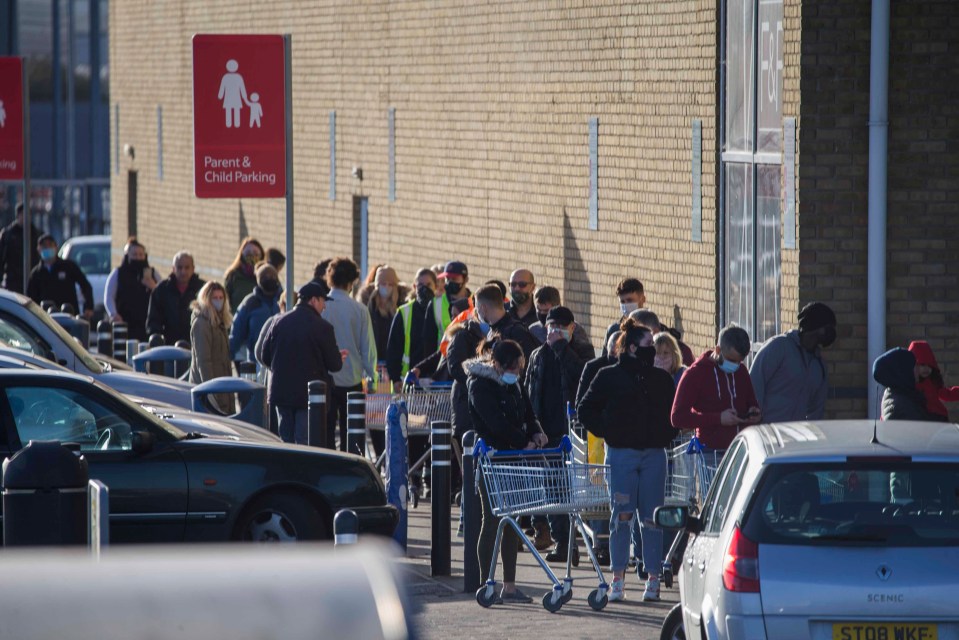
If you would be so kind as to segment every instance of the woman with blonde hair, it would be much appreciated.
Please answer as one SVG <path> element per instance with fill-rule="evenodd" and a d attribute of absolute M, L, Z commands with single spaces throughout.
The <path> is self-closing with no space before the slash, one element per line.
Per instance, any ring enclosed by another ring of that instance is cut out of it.
<path fill-rule="evenodd" d="M 654 335 L 653 340 L 653 345 L 656 350 L 654 365 L 655 366 L 666 371 L 672 375 L 674 379 L 674 383 L 678 385 L 679 381 L 686 369 L 683 363 L 683 357 L 677 339 L 667 331 L 663 331 Z"/>
<path fill-rule="evenodd" d="M 203 286 L 191 306 L 193 310 L 190 333 L 192 357 L 189 375 L 189 381 L 196 384 L 216 378 L 231 375 L 231 357 L 229 345 L 229 331 L 232 319 L 226 291 L 219 282 L 210 281 Z M 233 399 L 231 394 L 216 394 L 212 400 L 223 414 L 233 414 Z"/>
<path fill-rule="evenodd" d="M 253 237 L 246 237 L 241 242 L 236 255 L 233 261 L 224 274 L 224 282 L 231 309 L 237 309 L 244 298 L 251 293 L 256 285 L 255 270 L 256 265 L 264 260 L 265 252 L 261 243 Z"/>
<path fill-rule="evenodd" d="M 388 350 L 389 335 L 393 320 L 399 306 L 404 303 L 409 293 L 409 288 L 401 283 L 395 270 L 388 265 L 382 265 L 377 268 L 372 282 L 363 287 L 356 296 L 358 301 L 367 306 L 370 314 L 377 351 L 381 360 L 385 361 Z"/>

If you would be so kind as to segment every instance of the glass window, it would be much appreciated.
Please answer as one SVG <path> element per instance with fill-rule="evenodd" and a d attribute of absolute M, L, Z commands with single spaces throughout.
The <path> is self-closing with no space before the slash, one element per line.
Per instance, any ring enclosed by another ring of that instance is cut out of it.
<path fill-rule="evenodd" d="M 755 307 L 753 264 L 754 256 L 754 224 L 752 176 L 753 170 L 752 165 L 742 164 L 726 164 L 726 251 L 727 273 L 726 282 L 727 322 L 734 322 L 746 330 L 752 339 L 754 333 L 753 322 Z"/>
<path fill-rule="evenodd" d="M 739 484 L 746 461 L 746 446 L 741 443 L 727 453 L 715 476 L 717 486 L 712 487 L 704 503 L 703 514 L 705 514 L 703 525 L 704 532 L 714 534 L 720 532 L 729 510 L 735 491 Z"/>
<path fill-rule="evenodd" d="M 32 332 L 27 330 L 17 322 L 4 315 L 0 317 L 0 344 L 45 358 L 49 356 L 50 350 L 48 346 L 36 335 Z"/>
<path fill-rule="evenodd" d="M 758 15 L 758 37 L 759 71 L 757 94 L 757 151 L 776 153 L 782 151 L 782 101 L 783 39 L 783 7 L 782 0 L 759 0 Z"/>
<path fill-rule="evenodd" d="M 750 332 L 753 342 L 763 342 L 779 333 L 780 319 L 781 239 L 781 165 L 758 165 L 757 170 L 756 199 L 756 238 L 755 249 L 756 271 L 756 321 L 755 332 Z"/>
<path fill-rule="evenodd" d="M 726 132 L 725 149 L 733 151 L 752 151 L 754 123 L 753 117 L 754 73 L 754 0 L 728 0 L 726 7 L 727 28 L 726 37 L 726 55 L 727 59 L 726 72 Z"/>
<path fill-rule="evenodd" d="M 131 448 L 132 429 L 126 420 L 90 397 L 73 390 L 47 387 L 9 387 L 6 392 L 17 432 L 22 444 L 35 440 L 55 440 L 80 444 L 80 451 L 127 450 Z"/>
<path fill-rule="evenodd" d="M 108 275 L 110 271 L 111 259 L 109 243 L 97 244 L 84 244 L 70 245 L 68 255 L 63 256 L 76 263 L 87 276 L 94 275 Z"/>

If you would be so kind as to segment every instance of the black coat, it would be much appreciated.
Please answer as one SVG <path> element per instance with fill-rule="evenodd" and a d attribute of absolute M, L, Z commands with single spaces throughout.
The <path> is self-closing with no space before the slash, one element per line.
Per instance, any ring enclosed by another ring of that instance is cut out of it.
<path fill-rule="evenodd" d="M 651 365 L 654 352 L 647 358 L 621 356 L 617 364 L 600 370 L 590 385 L 578 408 L 579 419 L 586 428 L 597 437 L 604 438 L 609 445 L 618 448 L 640 449 L 661 448 L 667 447 L 678 432 L 672 427 L 670 418 L 675 391 L 672 375 Z"/>
<path fill-rule="evenodd" d="M 460 439 L 468 431 L 473 429 L 473 423 L 469 408 L 469 404 L 467 384 L 468 377 L 463 365 L 468 361 L 476 357 L 477 348 L 485 337 L 478 323 L 469 319 L 463 326 L 454 333 L 448 347 L 446 356 L 448 368 L 453 381 L 451 393 L 452 407 L 452 425 L 454 437 Z"/>
<path fill-rule="evenodd" d="M 57 258 L 49 268 L 43 263 L 37 264 L 32 270 L 29 278 L 27 295 L 38 303 L 44 300 L 51 300 L 55 302 L 58 312 L 62 304 L 70 304 L 76 312 L 80 311 L 75 287 L 79 286 L 85 301 L 85 310 L 94 311 L 94 304 L 92 288 L 86 277 L 77 265 L 73 261 Z"/>
<path fill-rule="evenodd" d="M 329 373 L 339 371 L 344 364 L 337 345 L 333 325 L 324 319 L 311 307 L 305 304 L 297 304 L 294 309 L 281 315 L 270 318 L 262 329 L 254 349 L 257 360 L 271 371 L 268 389 L 268 401 L 271 405 L 306 409 L 308 405 L 308 383 L 315 380 L 326 381 L 328 390 L 333 388 Z"/>
<path fill-rule="evenodd" d="M 505 384 L 487 359 L 477 358 L 466 363 L 469 408 L 474 429 L 487 445 L 499 450 L 523 449 L 530 442 L 533 435 L 541 430 L 533 412 L 524 389 L 520 384 Z"/>
<path fill-rule="evenodd" d="M 599 356 L 587 362 L 584 366 L 576 393 L 575 406 L 578 407 L 593 380 L 600 370 L 605 367 L 615 365 L 617 361 L 616 357 L 606 356 Z"/>
<path fill-rule="evenodd" d="M 148 336 L 156 333 L 163 334 L 166 344 L 171 345 L 180 340 L 185 340 L 189 342 L 192 312 L 191 305 L 205 282 L 194 273 L 185 291 L 182 295 L 177 288 L 175 275 L 172 275 L 157 285 L 151 294 L 148 308 L 147 331 Z"/>
<path fill-rule="evenodd" d="M 143 267 L 131 264 L 128 256 L 124 256 L 123 260 L 117 271 L 116 308 L 117 312 L 128 325 L 128 338 L 144 341 L 149 337 L 146 332 L 148 311 L 151 294 L 151 290 L 142 284 L 143 272 Z"/>
<path fill-rule="evenodd" d="M 0 279 L 7 290 L 23 293 L 23 225 L 15 220 L 0 231 Z M 39 230 L 31 224 L 30 252 L 31 256 L 29 264 L 36 265 L 40 260 L 35 241 L 41 236 Z"/>
<path fill-rule="evenodd" d="M 593 354 L 591 348 L 571 343 L 565 340 L 559 340 L 552 345 L 547 342 L 536 349 L 531 356 L 526 375 L 527 390 L 534 412 L 551 443 L 557 443 L 560 438 L 568 433 L 567 412 L 566 408 L 567 402 L 574 403 L 578 384 L 585 364 Z"/>
<path fill-rule="evenodd" d="M 507 313 L 498 321 L 490 326 L 490 335 L 497 335 L 502 338 L 516 341 L 523 350 L 528 369 L 532 354 L 540 345 L 539 341 L 534 338 L 525 325 L 524 325 Z"/>

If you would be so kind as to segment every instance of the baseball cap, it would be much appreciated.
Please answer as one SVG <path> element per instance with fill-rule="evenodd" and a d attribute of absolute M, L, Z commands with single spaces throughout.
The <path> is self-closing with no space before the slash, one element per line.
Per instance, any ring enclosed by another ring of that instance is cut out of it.
<path fill-rule="evenodd" d="M 562 306 L 556 306 L 551 308 L 547 314 L 546 320 L 546 324 L 554 323 L 564 327 L 574 322 L 574 315 L 569 308 Z"/>
<path fill-rule="evenodd" d="M 327 300 L 331 299 L 329 295 L 329 288 L 324 284 L 314 280 L 312 280 L 301 286 L 297 293 L 300 299 L 305 299 L 317 297 L 321 297 Z"/>
<path fill-rule="evenodd" d="M 460 275 L 464 277 L 468 277 L 468 269 L 464 262 L 456 261 L 451 261 L 446 264 L 444 271 L 437 277 L 447 277 L 450 275 Z"/>

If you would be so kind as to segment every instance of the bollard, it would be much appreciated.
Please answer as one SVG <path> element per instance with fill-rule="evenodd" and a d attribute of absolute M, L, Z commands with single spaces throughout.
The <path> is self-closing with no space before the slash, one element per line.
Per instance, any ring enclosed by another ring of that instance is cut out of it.
<path fill-rule="evenodd" d="M 135 339 L 128 339 L 126 342 L 126 347 L 125 351 L 126 359 L 125 361 L 128 363 L 132 363 L 134 358 L 139 352 L 139 341 Z"/>
<path fill-rule="evenodd" d="M 431 514 L 432 533 L 431 544 L 431 576 L 451 576 L 451 508 L 450 504 L 451 440 L 452 429 L 449 421 L 433 421 L 431 425 Z"/>
<path fill-rule="evenodd" d="M 240 361 L 237 367 L 238 377 L 251 381 L 256 382 L 257 376 L 257 370 L 256 363 L 249 361 Z"/>
<path fill-rule="evenodd" d="M 97 325 L 97 334 L 96 341 L 98 354 L 108 356 L 112 356 L 113 349 L 112 340 L 112 327 L 110 322 L 106 320 L 101 320 Z"/>
<path fill-rule="evenodd" d="M 341 509 L 336 514 L 334 520 L 334 546 L 351 545 L 357 543 L 359 530 L 359 520 L 355 511 L 347 509 Z"/>
<path fill-rule="evenodd" d="M 366 449 L 366 395 L 361 392 L 348 392 L 347 397 L 347 451 L 364 457 Z"/>
<path fill-rule="evenodd" d="M 113 326 L 113 345 L 112 354 L 114 358 L 123 362 L 126 362 L 126 343 L 128 332 L 126 323 L 122 322 L 116 322 Z"/>
<path fill-rule="evenodd" d="M 41 307 L 45 312 L 49 313 L 56 310 L 56 302 L 49 299 L 45 299 L 40 302 Z"/>
<path fill-rule="evenodd" d="M 190 366 L 190 360 L 185 361 L 174 361 L 174 377 L 178 379 L 184 377 L 189 370 Z M 186 340 L 177 340 L 174 346 L 192 352 L 190 343 Z"/>
<path fill-rule="evenodd" d="M 327 410 L 327 386 L 325 381 L 318 380 L 308 382 L 308 446 L 331 448 L 333 443 L 327 442 L 326 414 Z"/>
<path fill-rule="evenodd" d="M 63 303 L 60 307 L 59 312 L 67 314 L 71 316 L 76 315 L 76 311 L 71 303 Z"/>
<path fill-rule="evenodd" d="M 463 548 L 467 550 L 477 549 L 481 523 L 481 513 L 480 498 L 476 488 L 476 460 L 474 456 L 474 449 L 476 441 L 476 435 L 475 431 L 468 431 L 463 438 L 463 451 L 462 464 L 463 482 L 461 498 L 461 507 L 463 514 Z M 477 553 L 464 553 L 464 562 L 463 569 L 464 585 L 463 589 L 465 593 L 475 593 L 480 587 L 483 581 L 478 559 Z"/>
<path fill-rule="evenodd" d="M 400 399 L 391 401 L 386 414 L 386 483 L 387 502 L 397 507 L 399 514 L 398 523 L 393 535 L 394 540 L 406 551 L 408 539 L 408 502 L 409 498 L 408 477 L 408 455 L 407 428 L 408 412 L 406 400 Z"/>
<path fill-rule="evenodd" d="M 100 559 L 102 548 L 109 544 L 109 489 L 102 481 L 91 479 L 88 484 L 87 537 L 92 556 L 96 561 Z"/>
<path fill-rule="evenodd" d="M 171 366 L 171 371 L 167 373 L 163 362 L 151 362 L 148 368 L 148 372 L 152 374 L 163 375 L 172 375 L 173 371 Z M 152 348 L 156 347 L 165 346 L 165 341 L 162 335 L 155 332 L 154 334 L 150 335 L 148 341 L 148 348 Z"/>

